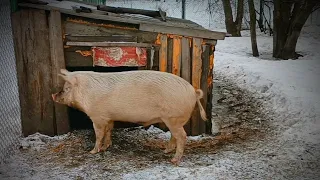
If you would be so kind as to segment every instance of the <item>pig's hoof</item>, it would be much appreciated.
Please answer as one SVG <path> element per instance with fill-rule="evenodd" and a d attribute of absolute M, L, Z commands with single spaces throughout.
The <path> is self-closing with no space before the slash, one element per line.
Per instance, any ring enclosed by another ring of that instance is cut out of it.
<path fill-rule="evenodd" d="M 109 145 L 103 145 L 100 150 L 101 151 L 105 151 L 109 148 L 111 144 L 107 144 Z"/>
<path fill-rule="evenodd" d="M 171 163 L 177 166 L 180 164 L 180 158 L 175 158 L 175 157 L 171 159 Z"/>
<path fill-rule="evenodd" d="M 176 149 L 174 148 L 166 148 L 164 151 L 165 154 L 170 153 Z"/>
<path fill-rule="evenodd" d="M 96 154 L 98 151 L 97 152 L 96 148 L 93 149 L 89 152 L 92 154 Z"/>

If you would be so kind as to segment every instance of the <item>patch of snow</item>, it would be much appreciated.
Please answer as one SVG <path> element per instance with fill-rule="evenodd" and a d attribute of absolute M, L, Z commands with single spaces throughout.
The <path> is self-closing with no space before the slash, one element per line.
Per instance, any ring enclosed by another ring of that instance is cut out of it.
<path fill-rule="evenodd" d="M 39 151 L 46 148 L 46 145 L 51 141 L 59 141 L 65 139 L 70 134 L 66 134 L 64 135 L 51 137 L 37 132 L 38 133 L 33 134 L 21 139 L 20 142 L 21 148 L 24 149 L 30 149 Z"/>

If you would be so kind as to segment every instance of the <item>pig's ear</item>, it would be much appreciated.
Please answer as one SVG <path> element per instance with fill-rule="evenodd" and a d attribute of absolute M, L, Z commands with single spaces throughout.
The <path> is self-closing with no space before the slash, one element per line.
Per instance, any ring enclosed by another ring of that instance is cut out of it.
<path fill-rule="evenodd" d="M 68 75 L 70 72 L 68 70 L 64 69 L 60 69 L 60 73 L 64 75 Z"/>

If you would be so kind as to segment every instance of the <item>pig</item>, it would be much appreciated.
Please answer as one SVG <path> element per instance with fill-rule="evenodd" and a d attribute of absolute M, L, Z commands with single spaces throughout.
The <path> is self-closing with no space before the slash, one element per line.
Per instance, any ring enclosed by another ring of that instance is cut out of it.
<path fill-rule="evenodd" d="M 113 128 L 114 121 L 130 122 L 147 126 L 153 124 L 162 122 L 167 126 L 171 133 L 171 137 L 163 153 L 169 153 L 176 150 L 171 162 L 175 164 L 179 164 L 183 155 L 187 136 L 183 126 L 187 123 L 191 116 L 196 104 L 199 106 L 201 119 L 207 120 L 206 113 L 200 101 L 203 96 L 203 91 L 199 89 L 195 89 L 189 82 L 178 76 L 170 73 L 150 70 L 142 70 L 107 73 L 101 73 L 89 71 L 82 71 L 70 72 L 65 69 L 61 69 L 59 75 L 65 82 L 62 91 L 51 95 L 54 102 L 69 106 L 84 112 L 89 116 L 93 123 L 96 139 L 94 148 L 89 152 L 93 154 L 106 150 L 112 144 L 111 139 L 111 132 Z"/>

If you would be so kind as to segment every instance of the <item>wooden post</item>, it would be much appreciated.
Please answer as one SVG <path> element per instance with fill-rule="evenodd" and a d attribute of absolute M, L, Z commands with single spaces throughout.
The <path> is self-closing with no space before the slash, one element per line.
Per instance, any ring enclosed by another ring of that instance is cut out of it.
<path fill-rule="evenodd" d="M 173 47 L 172 52 L 173 50 L 172 65 L 172 73 L 176 75 L 180 76 L 181 68 L 181 38 L 177 36 L 176 35 L 173 39 Z"/>
<path fill-rule="evenodd" d="M 190 39 L 183 37 L 181 41 L 181 77 L 185 79 L 186 81 L 191 82 L 191 62 L 190 45 Z M 184 127 L 185 130 L 188 136 L 189 135 L 191 134 L 191 124 L 190 119 Z"/>
<path fill-rule="evenodd" d="M 208 76 L 210 67 L 210 57 L 209 59 L 210 46 L 208 45 L 202 45 L 202 55 L 201 53 L 202 61 L 202 65 L 201 84 L 201 88 L 203 92 L 203 99 L 201 99 L 201 104 L 202 102 L 203 107 L 206 111 L 207 112 L 208 92 Z M 199 124 L 199 133 L 205 133 L 206 131 L 206 122 L 204 121 L 200 118 L 198 122 Z M 206 118 L 211 117 L 211 112 L 210 114 L 206 114 L 207 116 L 208 117 Z"/>
<path fill-rule="evenodd" d="M 168 48 L 167 49 L 167 72 L 172 73 L 173 61 L 173 38 L 168 38 L 167 41 Z"/>
<path fill-rule="evenodd" d="M 206 131 L 207 133 L 211 133 L 211 128 L 212 124 L 211 120 L 212 116 L 212 101 L 213 93 L 212 95 L 213 83 L 213 77 L 214 59 L 214 53 L 215 47 L 214 45 L 210 45 L 209 58 L 209 68 L 207 80 L 208 84 L 207 101 L 206 113 L 207 115 L 208 120 L 206 128 Z"/>
<path fill-rule="evenodd" d="M 16 59 L 19 91 L 20 103 L 21 110 L 22 130 L 25 137 L 36 132 L 38 132 L 52 136 L 55 134 L 54 129 L 54 121 L 53 112 L 54 106 L 51 97 L 51 91 L 52 79 L 50 55 L 48 22 L 45 10 L 35 10 L 27 9 L 12 14 L 13 35 L 14 39 Z"/>
<path fill-rule="evenodd" d="M 161 46 L 160 44 L 159 57 L 159 70 L 163 72 L 167 72 L 168 61 L 167 56 L 168 48 L 167 35 L 161 35 L 160 40 Z M 159 128 L 164 130 L 165 128 L 166 130 L 166 127 L 164 123 L 159 123 Z"/>
<path fill-rule="evenodd" d="M 159 57 L 159 70 L 163 72 L 166 72 L 167 70 L 167 36 L 165 35 L 161 35 L 160 40 L 161 46 L 160 44 Z"/>
<path fill-rule="evenodd" d="M 66 67 L 65 63 L 64 54 L 62 34 L 61 20 L 61 16 L 60 12 L 55 10 L 51 10 L 50 12 L 49 19 L 49 37 L 51 57 L 52 73 L 52 91 L 50 92 L 54 93 L 57 92 L 61 90 L 63 86 L 64 81 L 60 79 L 57 74 L 60 73 L 60 69 L 64 68 Z M 67 108 L 65 105 L 57 104 L 59 103 L 54 103 L 54 113 L 56 130 L 56 134 L 60 135 L 69 132 L 70 128 L 69 127 L 69 121 Z"/>
<path fill-rule="evenodd" d="M 202 53 L 201 46 L 201 39 L 197 38 L 193 38 L 192 45 L 192 84 L 196 90 L 201 88 L 200 86 L 202 70 L 202 66 L 201 53 Z M 201 119 L 199 109 L 197 105 L 196 104 L 191 120 L 191 135 L 199 135 L 200 131 L 199 130 L 199 122 Z"/>

